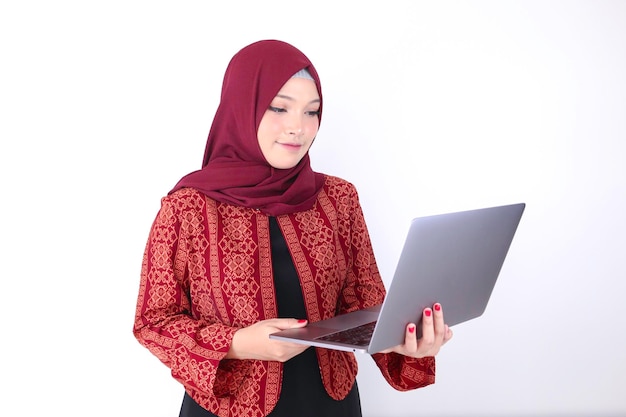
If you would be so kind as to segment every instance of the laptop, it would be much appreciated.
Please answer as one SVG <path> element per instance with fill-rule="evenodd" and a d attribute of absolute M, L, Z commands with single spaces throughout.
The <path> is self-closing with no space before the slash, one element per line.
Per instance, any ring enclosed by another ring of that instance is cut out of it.
<path fill-rule="evenodd" d="M 407 323 L 417 323 L 417 336 L 421 338 L 421 319 L 423 309 L 438 302 L 442 305 L 446 324 L 453 326 L 481 316 L 485 310 L 524 210 L 525 203 L 514 204 L 420 217 L 412 220 L 395 272 L 383 303 L 370 308 L 336 316 L 332 318 L 312 323 L 303 328 L 282 330 L 269 336 L 273 339 L 293 342 L 319 347 L 372 354 L 403 343 Z"/>

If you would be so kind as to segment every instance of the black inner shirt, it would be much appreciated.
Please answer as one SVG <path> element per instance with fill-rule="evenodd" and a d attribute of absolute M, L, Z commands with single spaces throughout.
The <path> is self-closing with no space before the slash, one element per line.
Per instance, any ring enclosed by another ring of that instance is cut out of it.
<path fill-rule="evenodd" d="M 311 347 L 284 363 L 283 380 L 280 398 L 276 407 L 270 416 L 275 417 L 289 416 L 312 417 L 324 416 L 329 417 L 361 417 L 360 400 L 356 383 L 347 397 L 341 401 L 337 401 L 331 398 L 326 392 L 322 382 L 315 348 Z M 290 253 L 276 218 L 270 216 L 270 228 L 272 263 L 279 317 L 300 319 L 307 318 L 300 282 Z"/>

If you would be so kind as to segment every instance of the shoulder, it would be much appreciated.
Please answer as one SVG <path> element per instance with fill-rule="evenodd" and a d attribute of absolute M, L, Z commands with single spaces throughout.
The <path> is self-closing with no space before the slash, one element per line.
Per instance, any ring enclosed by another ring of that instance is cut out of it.
<path fill-rule="evenodd" d="M 319 196 L 323 199 L 319 201 L 323 204 L 322 200 L 326 198 L 328 203 L 333 206 L 338 213 L 343 213 L 343 215 L 349 217 L 356 211 L 360 210 L 360 202 L 358 193 L 355 185 L 351 182 L 339 177 L 333 176 L 326 176 L 325 183 L 323 189 L 323 195 Z"/>
<path fill-rule="evenodd" d="M 206 206 L 207 202 L 206 196 L 198 190 L 191 188 L 182 188 L 161 198 L 161 205 L 162 209 L 167 208 L 177 211 L 184 211 L 201 209 Z"/>
<path fill-rule="evenodd" d="M 324 189 L 329 195 L 333 194 L 344 195 L 350 195 L 357 196 L 357 192 L 356 188 L 354 184 L 342 178 L 330 175 L 326 175 L 325 178 Z"/>

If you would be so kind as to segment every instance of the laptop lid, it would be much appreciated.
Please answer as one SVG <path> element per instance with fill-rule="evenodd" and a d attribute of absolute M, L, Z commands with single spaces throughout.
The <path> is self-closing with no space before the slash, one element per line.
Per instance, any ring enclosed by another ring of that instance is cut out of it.
<path fill-rule="evenodd" d="M 406 325 L 411 322 L 417 323 L 418 337 L 421 337 L 421 317 L 423 309 L 437 302 L 442 304 L 446 323 L 451 326 L 479 317 L 485 310 L 525 207 L 524 203 L 420 217 L 412 220 L 395 272 L 383 304 L 367 311 L 353 312 L 311 324 L 301 329 L 291 329 L 273 334 L 272 338 L 334 349 L 373 353 L 403 343 Z M 333 333 L 367 323 L 376 321 L 370 343 L 361 346 L 322 340 Z"/>
<path fill-rule="evenodd" d="M 371 347 L 372 351 L 379 351 L 403 342 L 406 323 L 413 322 L 417 324 L 417 336 L 421 338 L 421 318 L 423 309 L 438 302 L 442 305 L 446 324 L 452 326 L 481 316 L 485 310 L 525 208 L 525 203 L 516 204 L 422 217 L 413 219 L 393 278 L 382 307 L 380 316 L 372 337 Z"/>

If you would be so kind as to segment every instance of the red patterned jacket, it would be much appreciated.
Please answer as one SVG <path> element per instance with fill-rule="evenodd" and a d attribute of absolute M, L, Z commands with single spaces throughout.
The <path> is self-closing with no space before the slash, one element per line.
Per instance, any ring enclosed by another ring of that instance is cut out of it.
<path fill-rule="evenodd" d="M 133 332 L 138 341 L 170 368 L 173 376 L 201 406 L 220 416 L 266 416 L 275 406 L 279 397 L 282 377 L 282 363 L 272 361 L 224 359 L 236 330 L 261 320 L 278 317 L 271 265 L 269 223 L 268 217 L 259 211 L 217 202 L 193 189 L 182 189 L 162 199 L 162 205 L 151 229 L 143 259 L 140 286 Z M 307 211 L 277 217 L 299 275 L 309 321 L 313 322 L 382 303 L 385 294 L 356 190 L 353 185 L 339 178 L 328 176 L 314 207 Z M 431 357 L 419 360 L 392 353 L 372 355 L 388 384 L 399 390 L 410 390 L 434 383 L 435 359 Z M 357 363 L 353 353 L 316 348 L 323 384 L 331 398 L 343 399 L 351 389 L 357 375 Z"/>

